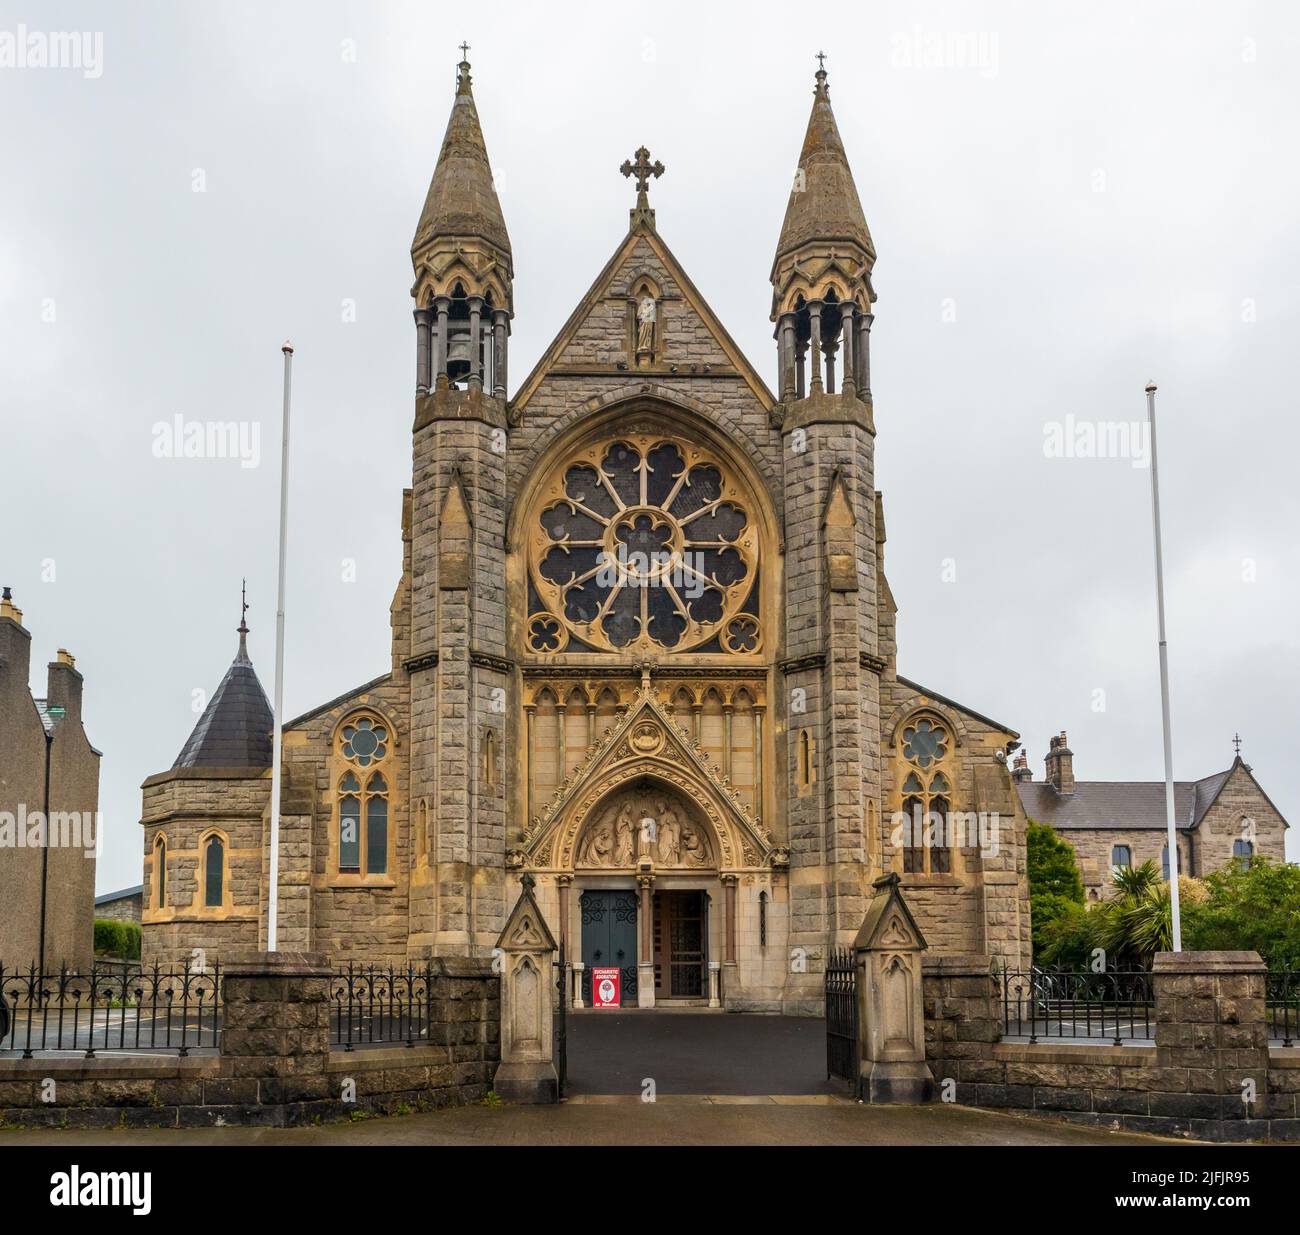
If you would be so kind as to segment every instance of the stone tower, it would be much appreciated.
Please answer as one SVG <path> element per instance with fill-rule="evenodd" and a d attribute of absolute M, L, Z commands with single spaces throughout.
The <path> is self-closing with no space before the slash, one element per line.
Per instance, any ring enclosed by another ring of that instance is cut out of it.
<path fill-rule="evenodd" d="M 816 950 L 826 943 L 848 943 L 862 921 L 870 880 L 879 861 L 880 743 L 880 676 L 886 664 L 879 648 L 877 510 L 874 483 L 874 433 L 868 354 L 875 252 L 833 113 L 824 68 L 817 72 L 813 105 L 771 272 L 783 443 L 786 546 L 784 708 L 788 721 L 791 946 Z M 809 996 L 821 979 L 809 974 Z"/>
<path fill-rule="evenodd" d="M 512 313 L 512 253 L 474 100 L 468 61 L 461 61 L 450 119 L 412 246 L 417 352 L 412 491 L 409 499 L 410 643 L 405 665 L 410 677 L 410 803 L 417 848 L 429 858 L 412 876 L 410 915 L 413 950 L 426 946 L 441 956 L 490 951 L 504 920 L 505 803 L 501 776 L 491 778 L 492 794 L 470 772 L 484 751 L 504 751 L 509 666 L 505 656 L 504 551 L 507 347 Z"/>

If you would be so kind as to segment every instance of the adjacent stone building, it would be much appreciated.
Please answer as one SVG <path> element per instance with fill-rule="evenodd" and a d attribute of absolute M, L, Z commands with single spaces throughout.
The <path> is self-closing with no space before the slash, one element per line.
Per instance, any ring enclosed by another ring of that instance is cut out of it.
<path fill-rule="evenodd" d="M 96 920 L 107 920 L 139 923 L 141 920 L 144 888 L 142 884 L 97 896 L 94 901 L 94 916 Z"/>
<path fill-rule="evenodd" d="M 1023 813 L 1006 765 L 1015 731 L 896 672 L 896 608 L 884 573 L 884 503 L 874 477 L 875 412 L 869 363 L 876 254 L 833 114 L 825 71 L 821 72 L 771 272 L 775 391 L 753 369 L 667 245 L 648 195 L 663 167 L 642 147 L 621 169 L 637 188 L 626 234 L 531 373 L 512 386 L 507 366 L 513 312 L 513 258 L 465 63 L 460 63 L 450 121 L 412 244 L 416 361 L 411 487 L 400 496 L 404 563 L 391 608 L 391 671 L 286 724 L 278 946 L 364 961 L 490 954 L 526 876 L 575 976 L 576 995 L 589 1000 L 592 967 L 618 969 L 623 1003 L 718 1002 L 735 1009 L 817 1011 L 825 949 L 853 941 L 877 876 L 895 871 L 931 949 L 1028 961 L 1029 932 Z M 241 642 L 240 654 L 176 766 L 144 783 L 145 959 L 264 946 L 271 718 Z"/>
<path fill-rule="evenodd" d="M 88 968 L 93 954 L 93 912 L 98 831 L 99 752 L 90 745 L 82 724 L 83 677 L 64 648 L 48 666 L 46 697 L 34 698 L 30 690 L 31 636 L 7 586 L 0 601 L 0 964 L 10 971 L 41 963 L 46 971 Z"/>
<path fill-rule="evenodd" d="M 1050 825 L 1074 847 L 1088 899 L 1099 900 L 1110 894 L 1112 869 L 1154 861 L 1168 877 L 1166 786 L 1163 781 L 1139 782 L 1077 781 L 1065 731 L 1051 738 L 1044 782 L 1033 782 L 1025 752 L 1018 753 L 1012 774 L 1027 817 Z M 1227 770 L 1193 781 L 1175 781 L 1175 809 L 1179 872 L 1196 878 L 1237 858 L 1248 860 L 1258 854 L 1283 862 L 1286 823 L 1238 752 Z"/>

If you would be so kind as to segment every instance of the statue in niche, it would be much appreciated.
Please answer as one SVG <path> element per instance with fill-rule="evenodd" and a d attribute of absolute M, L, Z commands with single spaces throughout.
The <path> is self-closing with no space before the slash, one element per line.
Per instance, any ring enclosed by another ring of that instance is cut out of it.
<path fill-rule="evenodd" d="M 654 354 L 655 340 L 657 313 L 657 307 L 654 298 L 644 293 L 638 303 L 637 314 L 637 356 Z"/>

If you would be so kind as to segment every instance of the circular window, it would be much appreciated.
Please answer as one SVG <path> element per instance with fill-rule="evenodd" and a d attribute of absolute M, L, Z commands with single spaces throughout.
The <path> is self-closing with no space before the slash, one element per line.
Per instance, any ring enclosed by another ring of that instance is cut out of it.
<path fill-rule="evenodd" d="M 656 433 L 633 430 L 572 452 L 547 481 L 529 537 L 529 573 L 536 597 L 526 626 L 529 649 L 541 653 L 565 650 L 694 649 L 732 654 L 758 651 L 761 635 L 756 603 L 758 537 L 747 492 L 713 451 Z"/>
<path fill-rule="evenodd" d="M 384 726 L 368 717 L 362 717 L 342 727 L 341 735 L 343 739 L 342 752 L 345 757 L 363 768 L 383 758 L 386 753 L 388 736 Z"/>
<path fill-rule="evenodd" d="M 943 727 L 926 718 L 922 718 L 903 729 L 903 752 L 906 759 L 922 768 L 927 768 L 932 763 L 943 759 L 948 750 L 948 735 Z"/>

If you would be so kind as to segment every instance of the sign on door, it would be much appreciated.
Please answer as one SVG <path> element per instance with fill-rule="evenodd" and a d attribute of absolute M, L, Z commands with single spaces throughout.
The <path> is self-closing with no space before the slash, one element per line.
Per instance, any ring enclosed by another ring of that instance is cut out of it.
<path fill-rule="evenodd" d="M 605 968 L 595 967 L 592 971 L 592 1004 L 593 1008 L 619 1007 L 621 999 L 620 980 L 620 970 L 616 968 Z"/>

